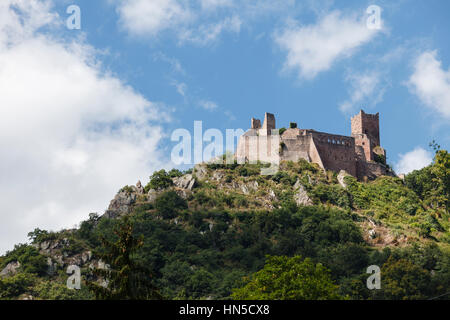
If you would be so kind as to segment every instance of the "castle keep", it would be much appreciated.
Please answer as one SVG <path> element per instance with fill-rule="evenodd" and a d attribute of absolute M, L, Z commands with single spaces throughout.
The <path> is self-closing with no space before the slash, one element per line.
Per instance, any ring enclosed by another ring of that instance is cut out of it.
<path fill-rule="evenodd" d="M 275 162 L 285 160 L 297 161 L 303 159 L 317 164 L 323 169 L 337 172 L 344 170 L 360 180 L 376 178 L 381 175 L 390 175 L 394 173 L 385 165 L 386 151 L 380 146 L 379 123 L 379 114 L 366 114 L 362 109 L 358 114 L 351 118 L 351 137 L 320 132 L 310 129 L 303 129 L 297 128 L 297 124 L 291 123 L 290 128 L 280 130 L 276 129 L 274 114 L 266 113 L 262 127 L 260 120 L 251 118 L 251 128 L 240 137 L 236 154 L 239 163 L 260 161 L 265 162 Z"/>

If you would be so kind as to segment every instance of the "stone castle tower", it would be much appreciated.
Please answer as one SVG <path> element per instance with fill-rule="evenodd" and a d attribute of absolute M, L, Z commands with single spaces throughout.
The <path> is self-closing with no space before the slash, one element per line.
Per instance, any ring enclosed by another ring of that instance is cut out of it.
<path fill-rule="evenodd" d="M 351 118 L 351 137 L 320 132 L 310 129 L 300 129 L 296 127 L 286 129 L 280 134 L 276 128 L 275 115 L 266 112 L 262 127 L 260 120 L 251 118 L 251 128 L 240 137 L 236 154 L 237 160 L 241 162 L 275 162 L 285 160 L 297 161 L 302 158 L 310 162 L 317 163 L 321 168 L 338 172 L 344 170 L 361 180 L 374 178 L 381 175 L 393 175 L 392 171 L 385 165 L 386 153 L 380 145 L 379 120 L 379 114 L 366 114 L 362 109 L 358 114 Z"/>

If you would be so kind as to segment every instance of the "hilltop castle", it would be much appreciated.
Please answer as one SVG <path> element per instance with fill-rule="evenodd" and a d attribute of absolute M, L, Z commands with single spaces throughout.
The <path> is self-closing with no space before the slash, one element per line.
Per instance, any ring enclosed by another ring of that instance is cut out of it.
<path fill-rule="evenodd" d="M 275 162 L 285 160 L 297 161 L 301 158 L 317 164 L 323 169 L 337 172 L 343 170 L 360 180 L 372 179 L 382 175 L 394 175 L 386 164 L 386 151 L 380 146 L 379 123 L 379 114 L 368 114 L 361 110 L 358 114 L 351 118 L 351 136 L 345 136 L 320 132 L 310 129 L 298 129 L 296 123 L 291 123 L 289 128 L 276 130 L 274 114 L 266 113 L 262 127 L 260 120 L 251 118 L 251 128 L 240 137 L 237 149 L 236 158 L 241 162 Z"/>

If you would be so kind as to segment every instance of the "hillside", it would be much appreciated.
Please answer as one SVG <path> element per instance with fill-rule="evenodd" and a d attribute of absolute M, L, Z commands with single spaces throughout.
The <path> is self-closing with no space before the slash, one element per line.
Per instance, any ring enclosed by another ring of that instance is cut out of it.
<path fill-rule="evenodd" d="M 199 164 L 186 172 L 175 170 L 154 172 L 147 185 L 125 186 L 120 190 L 103 215 L 93 214 L 76 229 L 50 232 L 37 229 L 29 234 L 31 244 L 18 245 L 0 259 L 0 299 L 91 299 L 95 296 L 86 288 L 85 281 L 97 280 L 91 270 L 104 267 L 104 263 L 98 257 L 102 250 L 101 235 L 111 241 L 117 240 L 113 230 L 128 216 L 133 225 L 133 234 L 143 237 L 143 245 L 133 257 L 154 271 L 153 284 L 166 299 L 227 299 L 231 297 L 246 298 L 237 288 L 244 288 L 265 265 L 268 255 L 307 258 L 308 263 L 321 264 L 336 289 L 335 297 L 351 299 L 422 299 L 444 295 L 450 289 L 450 238 L 449 225 L 450 155 L 441 149 L 436 154 L 433 164 L 421 170 L 410 173 L 403 179 L 385 176 L 369 182 L 360 182 L 344 173 L 325 172 L 315 165 L 302 160 L 296 162 L 284 161 L 275 175 L 270 176 L 260 175 L 262 164 L 252 165 Z M 371 264 L 381 266 L 383 284 L 381 290 L 366 289 L 367 269 Z M 66 289 L 67 267 L 73 264 L 80 266 L 82 278 L 81 290 Z"/>

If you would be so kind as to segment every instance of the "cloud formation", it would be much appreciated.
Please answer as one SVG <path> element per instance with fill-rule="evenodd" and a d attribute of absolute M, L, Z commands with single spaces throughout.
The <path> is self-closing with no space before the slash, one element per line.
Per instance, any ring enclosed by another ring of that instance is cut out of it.
<path fill-rule="evenodd" d="M 119 25 L 132 36 L 151 38 L 156 38 L 165 32 L 174 35 L 180 44 L 191 43 L 202 46 L 208 45 L 217 41 L 222 34 L 239 34 L 244 21 L 248 22 L 264 15 L 273 15 L 295 6 L 295 0 L 266 0 L 250 1 L 228 0 L 113 0 L 119 17 Z"/>
<path fill-rule="evenodd" d="M 346 16 L 338 11 L 334 11 L 321 18 L 316 24 L 308 25 L 300 25 L 296 22 L 293 22 L 285 28 L 275 34 L 275 41 L 283 51 L 287 54 L 284 66 L 284 71 L 295 71 L 300 79 L 313 79 L 321 72 L 328 70 L 338 59 L 351 56 L 357 48 L 369 42 L 376 35 L 377 30 L 367 28 L 365 21 L 355 16 Z"/>
<path fill-rule="evenodd" d="M 0 252 L 11 249 L 13 244 L 25 241 L 27 233 L 37 227 L 45 229 L 56 229 L 73 226 L 92 212 L 102 213 L 117 190 L 125 184 L 135 183 L 138 178 L 142 179 L 165 162 L 158 148 L 162 134 L 161 123 L 164 119 L 164 111 L 114 76 L 103 71 L 95 49 L 79 39 L 69 43 L 57 38 L 54 34 L 38 32 L 41 27 L 57 28 L 63 25 L 57 14 L 52 12 L 52 2 L 48 0 L 1 0 L 0 7 L 0 151 L 2 157 L 0 168 L 0 205 L 2 209 L 0 229 Z"/>
<path fill-rule="evenodd" d="M 437 50 L 432 51 L 426 51 L 419 55 L 415 61 L 413 73 L 409 79 L 409 85 L 411 90 L 421 101 L 425 106 L 445 117 L 446 119 L 450 119 L 450 68 L 446 71 L 442 66 L 442 62 L 437 57 Z"/>
<path fill-rule="evenodd" d="M 432 153 L 420 147 L 416 147 L 415 149 L 411 151 L 404 154 L 399 155 L 399 161 L 395 165 L 395 170 L 398 174 L 402 173 L 406 174 L 412 172 L 412 171 L 421 169 L 427 166 L 431 163 L 433 158 Z"/>
<path fill-rule="evenodd" d="M 385 89 L 380 87 L 380 73 L 376 72 L 367 72 L 365 73 L 350 74 L 346 77 L 346 81 L 350 83 L 350 89 L 349 91 L 350 95 L 349 99 L 340 104 L 339 109 L 343 112 L 351 112 L 358 108 L 362 108 L 362 103 L 364 103 L 368 106 L 374 106 L 382 100 Z"/>
<path fill-rule="evenodd" d="M 199 105 L 204 109 L 210 111 L 216 110 L 218 107 L 218 106 L 215 102 L 207 100 L 201 100 L 200 102 L 199 100 Z"/>
<path fill-rule="evenodd" d="M 124 0 L 119 2 L 117 8 L 120 18 L 120 22 L 125 28 L 129 32 L 136 35 L 143 35 L 147 34 L 153 36 L 166 29 L 173 28 L 187 23 L 193 19 L 193 14 L 190 9 L 189 3 L 185 1 L 169 0 L 154 0 L 150 1 L 146 0 Z"/>

